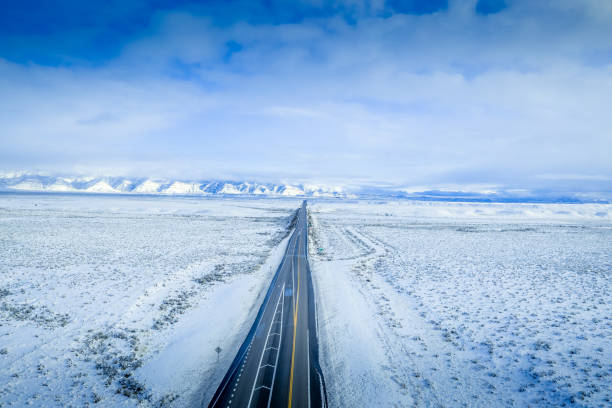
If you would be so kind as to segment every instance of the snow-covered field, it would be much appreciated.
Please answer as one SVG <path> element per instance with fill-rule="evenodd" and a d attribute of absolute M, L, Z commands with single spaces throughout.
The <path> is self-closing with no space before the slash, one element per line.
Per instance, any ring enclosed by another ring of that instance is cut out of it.
<path fill-rule="evenodd" d="M 339 406 L 610 406 L 612 393 L 612 206 L 600 204 L 471 204 L 398 201 L 380 202 L 319 201 L 311 203 L 311 261 L 316 287 L 321 355 L 330 405 Z M 0 194 L 0 406 L 190 406 L 208 400 L 242 340 L 286 243 L 286 227 L 300 201 L 288 200 L 10 194 Z"/>
<path fill-rule="evenodd" d="M 0 406 L 80 407 L 85 406 L 186 406 L 209 398 L 244 337 L 256 310 L 254 306 L 267 287 L 271 273 L 282 256 L 288 223 L 300 201 L 231 199 L 0 194 Z M 218 357 L 215 347 L 222 347 Z"/>
<path fill-rule="evenodd" d="M 484 407 L 569 406 L 612 407 L 612 205 L 511 204 L 476 204 L 393 201 L 389 202 L 317 202 L 310 206 L 311 230 L 311 263 L 318 300 L 318 321 L 322 363 L 331 407 L 379 406 Z"/>

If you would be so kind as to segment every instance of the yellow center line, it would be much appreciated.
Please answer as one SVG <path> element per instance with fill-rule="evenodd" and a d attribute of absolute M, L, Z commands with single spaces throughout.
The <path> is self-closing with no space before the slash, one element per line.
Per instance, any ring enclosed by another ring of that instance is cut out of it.
<path fill-rule="evenodd" d="M 291 408 L 292 404 L 292 397 L 293 379 L 295 356 L 295 352 L 296 334 L 298 315 L 299 297 L 300 279 L 299 262 L 299 258 L 298 260 L 298 265 L 297 269 L 298 279 L 297 293 L 294 314 L 294 327 L 293 340 L 292 353 L 290 375 L 290 379 L 289 398 L 288 407 Z M 299 257 L 299 246 L 298 248 L 298 257 Z"/>

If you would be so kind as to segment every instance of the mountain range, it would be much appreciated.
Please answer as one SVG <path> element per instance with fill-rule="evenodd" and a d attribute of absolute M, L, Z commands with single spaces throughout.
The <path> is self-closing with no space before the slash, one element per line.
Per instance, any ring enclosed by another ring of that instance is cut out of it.
<path fill-rule="evenodd" d="M 552 203 L 584 203 L 588 202 L 605 203 L 612 197 L 611 193 L 588 194 L 557 192 L 546 190 L 525 190 L 517 191 L 498 189 L 500 190 L 423 188 L 417 191 L 399 187 L 381 187 L 371 186 L 351 187 L 295 183 L 289 184 L 223 180 L 197 180 L 117 177 L 50 176 L 26 172 L 0 173 L 0 192 L 86 193 L 109 194 L 191 196 L 240 196 L 289 197 L 310 197 L 378 199 L 403 199 L 427 201 Z"/>
<path fill-rule="evenodd" d="M 301 197 L 351 197 L 342 187 L 323 186 L 308 184 L 275 184 L 267 183 L 208 180 L 179 180 L 140 178 L 112 177 L 73 177 L 47 176 L 23 173 L 0 174 L 0 191 L 45 192 L 78 193 L 127 194 L 178 195 L 204 196 L 209 195 L 245 195 Z"/>

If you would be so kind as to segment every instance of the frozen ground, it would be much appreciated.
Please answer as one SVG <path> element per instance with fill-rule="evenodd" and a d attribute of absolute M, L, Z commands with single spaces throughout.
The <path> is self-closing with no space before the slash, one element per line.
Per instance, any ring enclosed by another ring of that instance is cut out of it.
<path fill-rule="evenodd" d="M 256 311 L 253 306 L 266 288 L 273 269 L 282 256 L 287 225 L 299 202 L 284 200 L 213 199 L 23 195 L 1 194 L 0 199 L 0 406 L 80 407 L 85 406 L 186 406 L 208 398 L 233 357 Z M 215 348 L 219 346 L 222 350 L 218 357 Z"/>
<path fill-rule="evenodd" d="M 322 363 L 331 407 L 378 406 L 459 407 L 536 406 L 541 407 L 566 406 L 611 407 L 612 390 L 612 205 L 478 204 L 405 202 L 316 202 L 311 207 L 311 261 L 318 300 L 318 320 Z"/>

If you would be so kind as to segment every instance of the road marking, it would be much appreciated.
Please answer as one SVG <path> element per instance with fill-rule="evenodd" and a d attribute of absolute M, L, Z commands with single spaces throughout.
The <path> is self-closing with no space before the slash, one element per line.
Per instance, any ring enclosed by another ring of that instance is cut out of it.
<path fill-rule="evenodd" d="M 292 300 L 294 305 L 295 303 L 295 278 L 294 280 L 295 272 L 295 256 L 293 256 L 292 259 L 291 263 L 292 267 L 291 271 L 292 281 L 292 286 L 291 290 L 292 294 Z"/>
<path fill-rule="evenodd" d="M 285 250 L 285 254 L 282 259 L 278 268 L 274 276 L 279 276 L 286 264 L 288 254 L 288 250 L 291 245 L 292 240 L 294 243 L 297 235 L 297 228 L 295 228 L 291 234 L 289 241 Z M 235 373 L 239 365 L 236 365 L 232 370 L 230 375 L 226 377 L 224 382 L 219 386 L 221 391 L 217 395 L 217 396 L 211 406 L 216 406 L 224 391 L 226 387 L 230 384 Z M 245 364 L 251 349 L 253 340 L 256 336 L 253 336 L 250 341 L 247 349 L 243 353 L 241 358 L 242 362 L 242 368 Z M 260 329 L 261 319 L 257 324 L 256 332 Z M 268 307 L 269 301 L 264 305 L 264 314 Z M 283 289 L 285 286 L 283 283 Z M 231 399 L 228 403 L 231 403 Z"/>
<path fill-rule="evenodd" d="M 262 367 L 262 363 L 263 357 L 267 350 L 271 349 L 275 349 L 277 352 L 277 362 L 279 351 L 281 338 L 279 339 L 279 343 L 278 348 L 271 347 L 265 348 L 269 341 L 272 328 L 277 322 L 277 315 L 280 309 L 281 316 L 280 321 L 280 330 L 282 334 L 282 332 L 284 297 L 283 295 L 285 287 L 283 283 L 283 287 L 280 293 L 279 297 L 266 338 L 266 342 L 264 344 L 264 350 L 262 351 L 252 389 L 247 407 L 251 406 L 253 395 L 255 391 L 263 387 L 271 391 L 271 387 L 263 386 L 255 388 L 257 384 L 258 377 Z M 274 378 L 276 372 L 276 368 L 277 364 L 275 364 L 273 378 Z M 282 306 L 280 305 L 282 300 Z M 279 310 L 279 305 L 281 307 Z M 273 382 L 271 386 L 273 387 Z M 268 404 L 269 407 L 269 401 Z"/>
<path fill-rule="evenodd" d="M 305 210 L 305 200 L 298 214 L 298 220 L 291 236 L 283 258 L 274 277 L 279 278 L 285 271 L 287 257 L 291 257 L 291 273 L 292 277 L 291 292 L 280 296 L 273 317 L 273 321 L 270 326 L 266 338 L 253 385 L 253 389 L 257 384 L 261 368 L 274 367 L 271 387 L 261 384 L 257 389 L 263 388 L 269 390 L 268 407 L 270 407 L 273 391 L 276 371 L 278 366 L 282 337 L 284 306 L 284 297 L 291 295 L 294 309 L 293 319 L 294 327 L 293 333 L 289 399 L 288 406 L 292 407 L 292 394 L 295 365 L 295 349 L 297 333 L 297 327 L 299 316 L 299 291 L 301 286 L 300 262 L 301 258 L 307 259 L 308 247 L 307 227 L 308 223 Z M 230 385 L 235 372 L 239 369 L 238 377 L 235 382 L 235 390 L 250 353 L 255 335 L 262 332 L 266 328 L 261 324 L 264 318 L 260 318 L 253 332 L 253 336 L 250 340 L 247 349 L 241 355 L 242 366 L 234 366 L 221 387 L 215 400 L 211 405 L 215 406 L 224 392 L 224 389 Z M 277 351 L 275 366 L 269 364 L 261 365 L 264 354 L 272 349 Z M 309 343 L 309 333 L 307 327 L 308 367 L 308 403 L 310 407 L 310 366 Z M 275 347 L 271 346 L 273 337 L 279 334 L 279 344 Z M 280 323 L 280 333 L 271 332 L 272 326 Z M 254 391 L 252 388 L 247 408 L 251 406 Z M 235 400 L 233 391 L 228 402 L 228 407 Z M 263 315 L 271 302 L 267 301 L 264 307 Z M 297 272 L 297 295 L 295 291 L 295 276 Z M 281 320 L 277 322 L 276 317 L 279 312 L 281 313 Z M 281 301 L 283 306 L 279 311 L 278 306 Z M 275 283 L 280 287 L 280 282 Z M 283 283 L 283 291 L 286 289 Z"/>
<path fill-rule="evenodd" d="M 290 379 L 289 398 L 288 407 L 291 408 L 292 404 L 293 375 L 294 371 L 295 355 L 295 351 L 296 335 L 299 305 L 299 298 L 300 280 L 299 265 L 298 261 L 297 273 L 298 279 L 298 283 L 296 300 L 294 312 L 294 328 L 293 339 L 292 354 L 290 374 Z M 299 248 L 298 250 L 298 256 L 299 254 Z"/>
<path fill-rule="evenodd" d="M 310 387 L 310 356 L 309 335 L 309 329 L 307 329 L 307 357 L 308 387 L 308 407 L 310 408 L 311 404 Z"/>
<path fill-rule="evenodd" d="M 276 372 L 276 368 L 278 365 L 278 363 L 282 338 L 283 323 L 284 311 L 284 296 L 280 296 L 282 297 L 281 314 L 279 336 L 279 341 L 277 353 L 275 362 L 274 367 L 273 376 L 272 378 L 268 401 L 267 408 L 270 408 L 271 400 L 273 393 L 275 378 Z M 284 285 L 283 288 L 284 290 Z"/>

